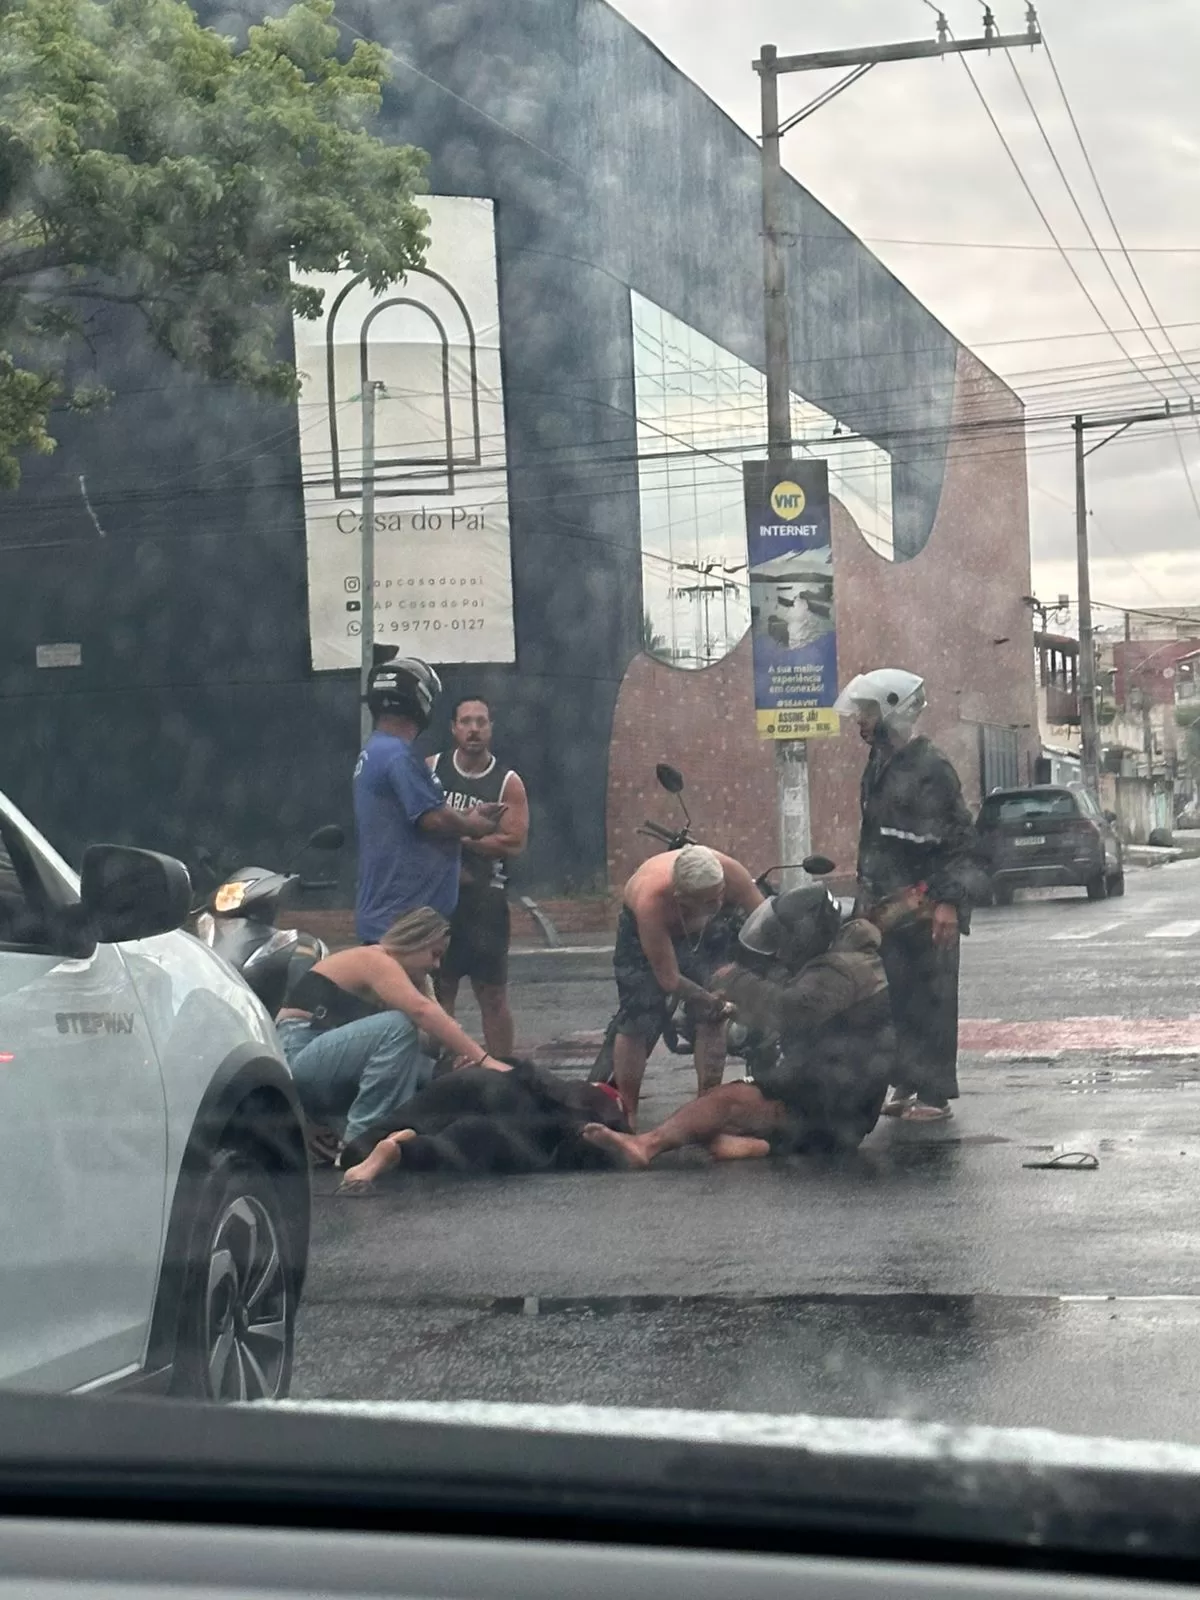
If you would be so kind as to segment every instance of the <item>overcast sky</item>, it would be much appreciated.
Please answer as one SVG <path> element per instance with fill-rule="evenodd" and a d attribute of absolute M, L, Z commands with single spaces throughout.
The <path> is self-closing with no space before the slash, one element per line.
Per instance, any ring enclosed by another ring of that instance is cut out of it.
<path fill-rule="evenodd" d="M 1200 58 L 1200 4 L 1195 0 L 1045 0 L 1039 10 L 1046 37 L 1101 185 L 1155 310 L 1153 318 L 1122 256 L 1106 257 L 1133 307 L 1133 315 L 1093 250 L 1073 251 L 1070 257 L 1108 322 L 1162 393 L 1138 376 L 1058 254 L 958 60 L 881 65 L 786 137 L 783 156 L 789 170 L 859 234 L 933 312 L 1022 394 L 1031 415 L 1181 401 L 1186 390 L 1162 368 L 1181 365 L 1156 327 L 1159 318 L 1196 376 L 1181 379 L 1200 398 L 1200 101 L 1194 82 Z M 1089 461 L 1094 596 L 1115 604 L 1200 603 L 1200 517 L 1180 461 L 1181 447 L 1200 501 L 1200 418 L 1159 434 L 1132 431 Z M 745 128 L 758 132 L 758 87 L 750 63 L 765 41 L 788 53 L 932 36 L 936 20 L 922 0 L 831 0 L 799 7 L 794 0 L 614 0 L 617 7 Z M 1031 509 L 1035 587 L 1040 597 L 1075 592 L 1073 470 L 1069 425 L 1030 426 Z M 1088 246 L 1087 233 L 1051 160 L 1005 55 L 966 57 L 1048 218 L 1064 244 Z M 1016 57 L 1035 107 L 1100 244 L 1115 243 L 1043 51 Z M 783 80 L 781 95 L 786 116 L 839 75 L 805 74 Z M 959 38 L 981 33 L 982 8 L 972 0 L 946 0 L 947 17 Z M 993 0 L 1003 31 L 1023 31 L 1025 0 Z M 929 241 L 964 241 L 1035 249 L 956 249 Z M 1163 246 L 1189 246 L 1192 253 L 1163 253 Z"/>

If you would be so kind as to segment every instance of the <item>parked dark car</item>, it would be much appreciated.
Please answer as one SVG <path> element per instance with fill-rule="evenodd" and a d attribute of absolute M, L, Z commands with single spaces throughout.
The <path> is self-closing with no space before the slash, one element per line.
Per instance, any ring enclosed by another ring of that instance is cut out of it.
<path fill-rule="evenodd" d="M 977 822 L 981 854 L 989 875 L 995 904 L 1010 905 L 1018 888 L 1073 886 L 1085 887 L 1091 900 L 1124 894 L 1123 847 L 1111 815 L 1102 812 L 1090 794 L 1078 786 L 1045 786 L 992 792 L 984 801 Z"/>

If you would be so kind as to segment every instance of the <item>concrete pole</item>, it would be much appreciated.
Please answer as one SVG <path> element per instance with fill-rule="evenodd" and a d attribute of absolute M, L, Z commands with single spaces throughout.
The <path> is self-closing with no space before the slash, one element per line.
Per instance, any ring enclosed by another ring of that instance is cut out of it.
<path fill-rule="evenodd" d="M 780 235 L 782 174 L 776 46 L 762 46 L 758 65 L 761 92 L 762 208 L 764 308 L 764 357 L 767 409 L 767 448 L 770 461 L 788 461 L 792 451 L 789 324 L 784 249 Z M 811 852 L 811 822 L 806 740 L 779 740 L 775 745 L 777 794 L 781 858 L 784 864 L 796 864 Z M 785 874 L 782 887 L 805 881 L 801 874 Z"/>
<path fill-rule="evenodd" d="M 759 65 L 762 125 L 762 204 L 764 300 L 764 358 L 766 382 L 768 455 L 771 460 L 789 460 L 791 450 L 790 379 L 790 354 L 785 260 L 780 235 L 782 170 L 775 46 L 762 46 Z"/>
<path fill-rule="evenodd" d="M 363 496 L 361 544 L 361 591 L 362 597 L 360 651 L 361 742 L 365 745 L 372 731 L 372 717 L 366 702 L 370 676 L 374 663 L 375 626 L 374 621 L 374 568 L 376 445 L 376 401 L 383 384 L 376 380 L 366 382 L 362 394 L 362 470 Z"/>
<path fill-rule="evenodd" d="M 1086 494 L 1086 484 L 1083 416 L 1076 415 L 1073 425 L 1075 440 L 1076 534 L 1078 578 L 1080 715 L 1081 738 L 1081 778 L 1086 789 L 1099 800 L 1099 744 L 1096 708 L 1096 669 L 1091 600 Z"/>

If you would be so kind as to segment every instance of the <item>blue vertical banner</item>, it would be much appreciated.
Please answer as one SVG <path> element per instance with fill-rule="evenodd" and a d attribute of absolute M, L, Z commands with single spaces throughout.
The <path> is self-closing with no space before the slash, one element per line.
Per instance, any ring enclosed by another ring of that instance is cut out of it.
<path fill-rule="evenodd" d="M 813 460 L 743 463 L 757 728 L 762 738 L 799 739 L 833 736 L 839 731 L 840 719 L 832 709 L 838 694 L 830 507 L 827 462 Z"/>

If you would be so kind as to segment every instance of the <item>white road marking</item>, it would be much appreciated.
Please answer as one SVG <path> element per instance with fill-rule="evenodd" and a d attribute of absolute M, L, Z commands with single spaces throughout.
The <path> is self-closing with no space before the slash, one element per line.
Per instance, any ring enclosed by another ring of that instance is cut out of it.
<path fill-rule="evenodd" d="M 1090 940 L 1098 937 L 1103 934 L 1111 932 L 1122 926 L 1118 921 L 1082 929 L 1055 933 L 1050 936 L 1052 942 Z"/>
<path fill-rule="evenodd" d="M 1200 930 L 1200 920 L 1181 920 L 1165 924 L 1159 928 L 1148 931 L 1145 937 L 1149 939 L 1181 939 L 1194 937 Z"/>

